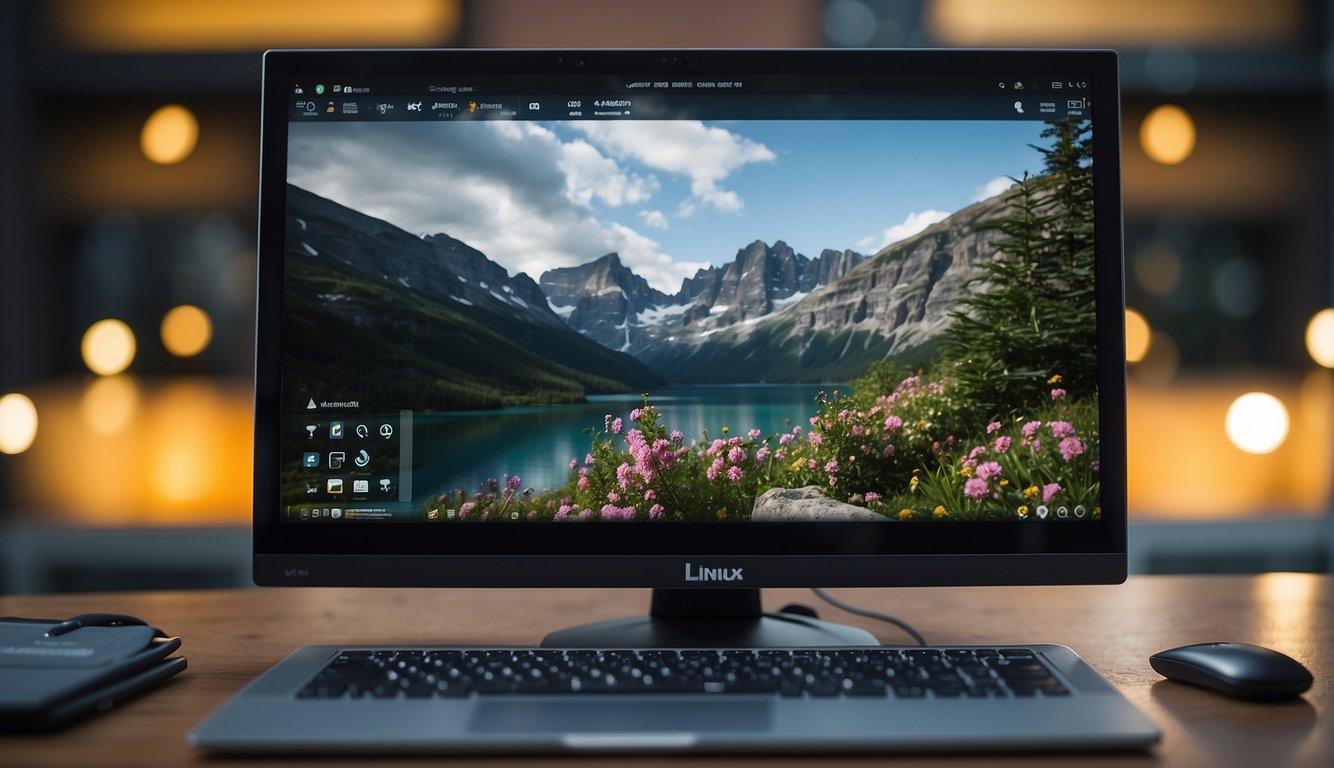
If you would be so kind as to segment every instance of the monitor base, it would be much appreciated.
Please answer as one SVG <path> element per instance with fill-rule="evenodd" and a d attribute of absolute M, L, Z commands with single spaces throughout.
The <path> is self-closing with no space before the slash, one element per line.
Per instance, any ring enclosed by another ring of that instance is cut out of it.
<path fill-rule="evenodd" d="M 876 637 L 864 629 L 827 622 L 796 613 L 761 611 L 759 589 L 725 589 L 721 590 L 654 590 L 651 615 L 624 618 L 568 628 L 550 633 L 542 640 L 542 646 L 552 648 L 695 648 L 873 646 L 880 644 Z"/>

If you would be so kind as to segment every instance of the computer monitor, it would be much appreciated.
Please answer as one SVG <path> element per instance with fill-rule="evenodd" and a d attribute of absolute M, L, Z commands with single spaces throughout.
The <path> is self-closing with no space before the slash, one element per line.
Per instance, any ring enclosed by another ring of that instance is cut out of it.
<path fill-rule="evenodd" d="M 551 639 L 560 644 L 827 644 L 838 631 L 792 618 L 759 618 L 759 587 L 1116 583 L 1125 578 L 1126 530 L 1122 259 L 1117 62 L 1113 51 L 456 51 L 270 51 L 264 65 L 255 424 L 254 575 L 259 585 L 654 588 L 652 616 Z"/>

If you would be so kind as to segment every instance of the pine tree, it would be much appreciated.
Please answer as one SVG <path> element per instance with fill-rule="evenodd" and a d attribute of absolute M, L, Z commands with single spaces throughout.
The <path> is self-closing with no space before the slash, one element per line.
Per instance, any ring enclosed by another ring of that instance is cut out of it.
<path fill-rule="evenodd" d="M 1044 157 L 1044 174 L 1020 179 L 1013 200 L 1014 212 L 990 225 L 1006 236 L 997 246 L 1000 256 L 982 265 L 982 274 L 969 283 L 981 291 L 962 301 L 944 343 L 946 365 L 952 365 L 958 394 L 977 416 L 1007 417 L 1050 399 L 1051 379 L 1059 374 L 1063 387 L 1081 396 L 1095 393 L 1097 367 L 1094 283 L 1092 152 L 1091 127 L 1087 121 L 1058 121 L 1048 126 L 1040 136 L 1053 142 L 1049 148 L 1035 147 Z"/>

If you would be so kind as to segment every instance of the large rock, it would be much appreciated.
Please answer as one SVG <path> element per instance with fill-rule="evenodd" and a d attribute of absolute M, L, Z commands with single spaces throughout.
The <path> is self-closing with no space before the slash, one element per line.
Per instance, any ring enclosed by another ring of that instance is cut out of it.
<path fill-rule="evenodd" d="M 872 521 L 887 521 L 885 517 L 868 509 L 827 498 L 817 486 L 807 486 L 800 489 L 774 488 L 761 495 L 754 504 L 751 517 L 751 521 L 781 522 Z"/>

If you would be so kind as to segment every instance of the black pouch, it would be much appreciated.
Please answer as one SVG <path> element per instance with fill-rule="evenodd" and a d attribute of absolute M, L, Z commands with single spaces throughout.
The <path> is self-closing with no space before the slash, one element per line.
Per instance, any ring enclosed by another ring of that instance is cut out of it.
<path fill-rule="evenodd" d="M 114 614 L 87 614 L 63 621 L 0 616 L 0 732 L 52 730 L 88 714 L 103 711 L 182 671 L 187 665 L 184 657 L 170 657 L 181 645 L 181 639 L 172 637 L 134 617 Z"/>

